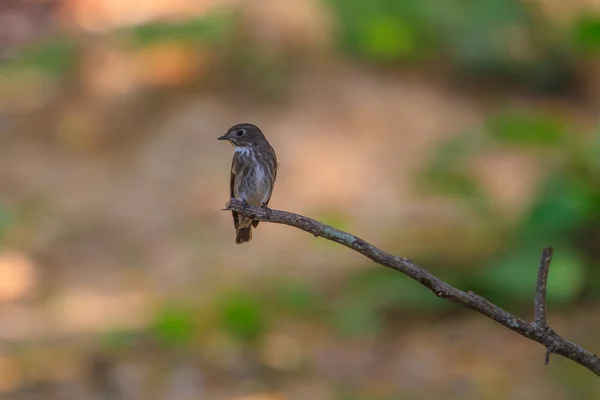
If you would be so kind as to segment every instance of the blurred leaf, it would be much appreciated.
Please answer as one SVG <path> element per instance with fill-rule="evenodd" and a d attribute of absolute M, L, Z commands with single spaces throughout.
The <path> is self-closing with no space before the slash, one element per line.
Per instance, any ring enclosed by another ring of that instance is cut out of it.
<path fill-rule="evenodd" d="M 526 302 L 531 300 L 535 292 L 535 287 L 537 279 L 537 272 L 542 249 L 533 247 L 509 255 L 502 259 L 486 272 L 484 280 L 488 286 L 497 296 L 501 296 L 504 301 Z M 586 267 L 578 253 L 568 249 L 567 245 L 562 243 L 556 247 L 550 269 L 547 286 L 547 301 L 554 303 L 565 303 L 573 300 L 581 291 L 585 283 Z"/>
<path fill-rule="evenodd" d="M 484 136 L 467 133 L 463 133 L 452 137 L 441 144 L 436 150 L 429 164 L 426 168 L 423 173 L 419 175 L 417 183 L 422 186 L 431 190 L 445 194 L 461 196 L 465 199 L 470 200 L 481 206 L 485 206 L 487 199 L 485 193 L 470 172 L 467 166 L 467 162 L 470 156 L 482 150 L 487 144 Z"/>
<path fill-rule="evenodd" d="M 6 236 L 13 222 L 13 217 L 9 210 L 0 203 L 0 246 L 3 240 Z"/>
<path fill-rule="evenodd" d="M 385 268 L 369 268 L 368 270 L 362 271 L 349 278 L 345 285 L 344 290 L 345 296 L 355 299 L 361 303 L 370 305 L 371 308 L 389 308 L 400 309 L 406 312 L 423 312 L 435 310 L 448 306 L 447 302 L 442 301 L 434 295 L 431 291 L 419 284 L 395 271 L 389 270 Z"/>
<path fill-rule="evenodd" d="M 125 32 L 129 34 L 132 40 L 139 45 L 145 45 L 164 40 L 177 40 L 197 42 L 206 41 L 217 43 L 224 39 L 235 25 L 232 15 L 226 14 L 214 14 L 192 19 L 177 23 L 169 23 L 159 22 L 139 25 L 132 28 L 128 28 Z"/>
<path fill-rule="evenodd" d="M 427 177 L 430 184 L 437 190 L 443 193 L 461 196 L 466 199 L 480 200 L 485 198 L 485 194 L 473 176 L 467 171 L 439 170 L 432 170 Z"/>
<path fill-rule="evenodd" d="M 278 300 L 278 304 L 287 312 L 303 316 L 307 316 L 319 312 L 322 308 L 323 300 L 319 294 L 312 286 L 305 282 L 295 281 L 289 281 L 287 282 L 278 282 L 275 296 Z"/>
<path fill-rule="evenodd" d="M 589 141 L 586 145 L 584 149 L 584 155 L 586 163 L 590 165 L 596 177 L 600 177 L 600 128 L 597 128 L 593 134 Z"/>
<path fill-rule="evenodd" d="M 593 210 L 594 204 L 593 194 L 590 187 L 584 182 L 579 181 L 574 177 L 565 173 L 558 173 L 554 172 L 549 174 L 529 209 L 524 215 L 517 230 L 515 242 L 523 244 L 529 243 L 533 245 L 545 245 L 561 241 L 584 223 Z"/>
<path fill-rule="evenodd" d="M 479 132 L 464 132 L 453 136 L 441 143 L 437 149 L 431 162 L 431 168 L 438 169 L 442 169 L 451 168 L 455 165 L 463 163 L 467 158 L 485 148 L 488 144 L 484 135 Z"/>
<path fill-rule="evenodd" d="M 469 0 L 457 2 L 429 2 L 430 23 L 436 27 L 438 41 L 459 74 L 470 82 L 478 79 L 484 84 L 489 83 L 480 79 L 487 78 L 501 82 L 521 85 L 543 93 L 561 93 L 572 88 L 576 72 L 571 55 L 558 35 L 552 35 L 552 24 L 530 4 L 521 0 Z"/>
<path fill-rule="evenodd" d="M 0 66 L 7 69 L 20 70 L 34 68 L 42 72 L 56 77 L 63 76 L 71 71 L 75 66 L 77 58 L 78 47 L 74 41 L 67 37 L 53 37 L 35 45 L 25 49 L 19 54 L 17 58 Z"/>
<path fill-rule="evenodd" d="M 153 324 L 152 331 L 158 341 L 168 346 L 178 346 L 188 344 L 192 339 L 195 332 L 193 314 L 191 311 L 179 307 L 167 306 L 158 313 Z"/>
<path fill-rule="evenodd" d="M 422 13 L 421 0 L 374 0 L 367 2 L 360 0 L 328 0 L 338 21 L 339 40 L 343 47 L 350 52 L 374 61 L 396 61 L 418 59 L 430 54 L 434 46 L 431 29 L 425 22 Z"/>
<path fill-rule="evenodd" d="M 275 101 L 283 98 L 289 88 L 289 84 L 291 80 L 291 74 L 292 63 L 280 54 L 268 51 L 264 48 L 253 43 L 246 43 L 242 48 L 236 47 L 233 52 L 228 54 L 224 63 L 225 73 L 227 77 L 229 86 L 235 86 L 239 92 L 239 88 L 244 88 L 251 93 L 253 99 L 259 98 L 265 101 Z"/>
<path fill-rule="evenodd" d="M 587 270 L 585 262 L 580 254 L 577 252 L 570 250 L 566 247 L 555 249 L 548 278 L 547 287 L 547 301 L 553 303 L 565 303 L 573 300 L 576 296 L 580 294 L 586 282 L 586 274 Z"/>
<path fill-rule="evenodd" d="M 586 374 L 582 374 L 576 363 L 564 362 L 559 362 L 552 368 L 547 371 L 553 375 L 552 381 L 559 382 L 563 390 L 561 391 L 566 398 L 573 399 L 598 399 L 598 385 L 596 381 L 588 378 Z M 597 340 L 596 342 L 590 342 L 588 345 L 593 346 L 598 344 Z"/>
<path fill-rule="evenodd" d="M 592 52 L 594 53 L 600 51 L 600 16 L 598 15 L 584 14 L 573 23 L 571 27 L 571 38 L 577 48 L 586 52 Z"/>
<path fill-rule="evenodd" d="M 438 65 L 449 65 L 471 81 L 480 77 L 499 78 L 540 91 L 565 91 L 573 85 L 574 67 L 570 54 L 560 37 L 551 35 L 551 24 L 531 5 L 521 0 L 467 0 L 443 2 L 436 0 L 328 0 L 337 21 L 339 42 L 346 51 L 371 61 L 400 62 L 408 60 L 443 60 Z"/>
<path fill-rule="evenodd" d="M 418 42 L 417 33 L 414 28 L 404 21 L 397 21 L 387 16 L 380 16 L 372 19 L 366 22 L 365 32 L 362 38 L 360 46 L 366 54 L 376 59 L 389 60 L 393 60 L 400 57 L 407 57 L 416 52 L 418 48 Z"/>
<path fill-rule="evenodd" d="M 455 61 L 469 68 L 478 69 L 496 68 L 503 65 L 512 63 L 516 60 L 512 56 L 511 48 L 514 44 L 512 33 L 520 28 L 526 33 L 530 20 L 529 11 L 521 0 L 468 0 L 460 2 L 448 2 L 438 10 L 430 9 L 432 17 L 432 22 L 438 26 L 440 34 L 439 38 L 451 51 Z M 526 35 L 519 40 L 527 40 Z"/>
<path fill-rule="evenodd" d="M 362 337 L 377 333 L 381 330 L 383 323 L 381 315 L 371 305 L 366 302 L 362 302 L 358 299 L 351 301 L 346 301 L 342 302 L 335 307 L 332 312 L 332 322 L 337 331 L 342 335 L 354 337 Z"/>
<path fill-rule="evenodd" d="M 265 334 L 268 328 L 267 317 L 259 300 L 256 296 L 248 293 L 237 292 L 224 297 L 221 301 L 218 307 L 219 319 L 221 328 L 226 331 L 234 337 L 246 341 L 255 341 Z"/>
<path fill-rule="evenodd" d="M 589 269 L 589 275 L 586 281 L 586 290 L 596 298 L 600 293 L 598 289 L 600 286 L 600 260 L 595 260 Z"/>
<path fill-rule="evenodd" d="M 554 116 L 538 114 L 531 114 L 518 111 L 506 111 L 493 116 L 487 121 L 487 126 L 491 135 L 495 138 L 502 142 L 524 146 L 530 145 L 535 146 L 546 146 L 558 144 L 565 136 L 565 128 L 563 122 Z"/>
<path fill-rule="evenodd" d="M 112 349 L 118 350 L 127 348 L 132 346 L 136 339 L 136 335 L 140 335 L 138 333 L 126 331 L 116 330 L 106 333 L 102 338 L 102 342 L 105 347 Z"/>

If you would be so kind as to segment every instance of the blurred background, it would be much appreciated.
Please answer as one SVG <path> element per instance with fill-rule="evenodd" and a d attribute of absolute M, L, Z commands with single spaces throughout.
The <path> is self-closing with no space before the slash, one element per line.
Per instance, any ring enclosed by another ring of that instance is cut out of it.
<path fill-rule="evenodd" d="M 600 382 L 591 372 L 557 355 L 544 367 L 544 348 L 473 312 L 443 301 L 402 275 L 386 269 L 345 248 L 288 227 L 262 223 L 250 244 L 235 245 L 231 214 L 220 211 L 229 197 L 230 146 L 215 139 L 234 123 L 251 122 L 261 127 L 276 150 L 281 166 L 270 206 L 307 215 L 355 234 L 388 251 L 409 258 L 463 290 L 473 290 L 522 318 L 531 319 L 537 267 L 543 246 L 556 247 L 548 284 L 549 322 L 557 332 L 596 353 L 600 347 L 600 0 L 265 0 L 257 1 L 213 0 L 1 0 L 0 13 L 0 397 L 10 399 L 229 399 L 243 400 L 600 399 Z"/>

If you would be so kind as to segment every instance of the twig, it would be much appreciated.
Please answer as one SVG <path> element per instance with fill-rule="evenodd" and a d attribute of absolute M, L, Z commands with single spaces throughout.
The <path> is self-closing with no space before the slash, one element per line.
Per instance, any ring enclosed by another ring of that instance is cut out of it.
<path fill-rule="evenodd" d="M 549 330 L 547 319 L 546 292 L 548 275 L 553 252 L 552 247 L 548 247 L 543 250 L 539 265 L 535 296 L 534 311 L 535 314 L 534 321 L 538 328 L 540 329 Z M 554 350 L 554 343 L 546 347 L 545 363 L 547 366 L 550 360 L 550 355 Z"/>
<path fill-rule="evenodd" d="M 350 248 L 362 254 L 377 263 L 403 273 L 428 288 L 437 296 L 470 308 L 529 339 L 533 340 L 545 346 L 549 351 L 561 355 L 574 361 L 600 376 L 600 358 L 576 344 L 563 338 L 546 325 L 542 326 L 538 321 L 545 321 L 545 284 L 550 260 L 548 256 L 544 257 L 544 266 L 545 272 L 541 272 L 543 283 L 543 290 L 539 284 L 536 296 L 536 320 L 529 322 L 516 317 L 480 296 L 470 291 L 466 292 L 457 289 L 443 281 L 408 259 L 389 254 L 354 235 L 342 231 L 302 215 L 272 209 L 267 213 L 264 208 L 249 206 L 244 210 L 241 202 L 232 198 L 226 205 L 226 210 L 232 210 L 260 221 L 276 223 L 292 226 L 312 234 L 335 242 Z"/>
<path fill-rule="evenodd" d="M 535 304 L 535 321 L 541 328 L 548 328 L 546 313 L 547 309 L 546 304 L 546 293 L 548 274 L 553 252 L 552 246 L 543 250 L 539 267 L 536 287 Z"/>

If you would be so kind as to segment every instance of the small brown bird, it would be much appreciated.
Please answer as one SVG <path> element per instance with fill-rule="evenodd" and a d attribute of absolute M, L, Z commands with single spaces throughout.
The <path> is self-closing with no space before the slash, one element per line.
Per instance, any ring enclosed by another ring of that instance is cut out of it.
<path fill-rule="evenodd" d="M 230 186 L 230 196 L 241 201 L 246 205 L 260 206 L 266 208 L 270 200 L 276 178 L 278 164 L 275 152 L 260 129 L 252 124 L 244 123 L 232 126 L 226 134 L 218 138 L 218 140 L 228 140 L 235 148 L 231 169 Z M 258 222 L 232 211 L 236 235 L 235 241 L 239 244 L 250 241 L 252 237 L 252 227 L 257 227 Z"/>

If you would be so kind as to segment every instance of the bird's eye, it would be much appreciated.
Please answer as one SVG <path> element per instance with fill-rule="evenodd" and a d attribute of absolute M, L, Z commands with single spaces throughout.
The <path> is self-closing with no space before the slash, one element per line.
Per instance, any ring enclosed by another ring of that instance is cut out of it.
<path fill-rule="evenodd" d="M 235 134 L 237 137 L 241 137 L 247 132 L 243 129 L 238 129 L 235 133 Z"/>

